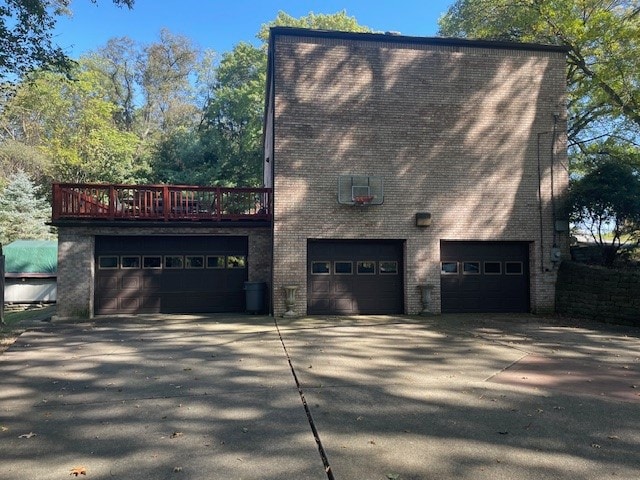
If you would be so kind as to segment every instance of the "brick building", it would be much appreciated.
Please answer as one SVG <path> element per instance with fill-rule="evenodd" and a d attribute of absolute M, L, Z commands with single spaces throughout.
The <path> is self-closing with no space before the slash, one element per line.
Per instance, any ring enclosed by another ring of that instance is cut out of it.
<path fill-rule="evenodd" d="M 265 285 L 265 311 L 280 316 L 289 308 L 297 314 L 405 314 L 452 312 L 552 312 L 558 260 L 567 253 L 567 222 L 561 212 L 568 181 L 566 148 L 565 49 L 550 46 L 376 34 L 329 32 L 275 26 L 270 37 L 264 139 L 264 188 L 258 189 L 223 189 L 211 187 L 94 185 L 54 185 L 54 224 L 59 227 L 58 314 L 63 317 L 160 312 L 213 312 L 244 311 L 244 282 Z"/>
<path fill-rule="evenodd" d="M 297 286 L 295 310 L 299 313 L 419 313 L 425 306 L 429 312 L 552 311 L 558 259 L 567 252 L 567 223 L 560 212 L 568 181 L 566 148 L 565 49 L 548 46 L 374 34 L 323 32 L 281 27 L 271 29 L 265 131 L 265 185 L 274 190 L 273 247 L 274 314 L 284 313 L 283 286 Z"/>

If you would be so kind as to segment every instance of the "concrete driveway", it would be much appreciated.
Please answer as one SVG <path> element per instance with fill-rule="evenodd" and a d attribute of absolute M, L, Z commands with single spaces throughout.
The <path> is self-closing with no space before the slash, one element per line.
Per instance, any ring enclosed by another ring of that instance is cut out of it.
<path fill-rule="evenodd" d="M 596 325 L 564 326 L 531 316 L 317 317 L 289 320 L 250 316 L 160 316 L 100 320 L 77 325 L 50 325 L 27 332 L 0 358 L 0 478 L 7 480 L 80 478 L 95 479 L 426 479 L 640 479 L 640 330 Z"/>

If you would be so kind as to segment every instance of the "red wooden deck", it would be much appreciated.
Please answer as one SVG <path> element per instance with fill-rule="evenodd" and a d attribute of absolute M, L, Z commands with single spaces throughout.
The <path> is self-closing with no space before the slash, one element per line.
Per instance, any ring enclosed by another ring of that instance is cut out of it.
<path fill-rule="evenodd" d="M 85 184 L 54 183 L 53 188 L 52 218 L 54 222 L 62 220 L 129 220 L 152 221 L 212 221 L 235 220 L 272 220 L 272 190 L 267 188 L 234 188 L 195 186 Z"/>

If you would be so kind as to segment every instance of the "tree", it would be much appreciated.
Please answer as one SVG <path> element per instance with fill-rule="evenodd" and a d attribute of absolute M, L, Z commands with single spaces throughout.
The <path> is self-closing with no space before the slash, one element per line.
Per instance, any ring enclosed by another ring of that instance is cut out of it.
<path fill-rule="evenodd" d="M 40 197 L 38 189 L 25 172 L 20 171 L 10 176 L 8 185 L 0 194 L 0 244 L 5 244 L 20 239 L 48 239 L 52 238 L 49 227 L 44 223 L 50 219 L 50 207 L 44 199 Z"/>
<path fill-rule="evenodd" d="M 6 186 L 10 177 L 20 171 L 25 172 L 37 185 L 42 186 L 50 183 L 51 163 L 49 158 L 37 147 L 25 144 L 11 139 L 8 139 L 0 143 L 0 190 Z"/>
<path fill-rule="evenodd" d="M 53 42 L 52 33 L 59 16 L 69 14 L 70 0 L 5 0 L 0 7 L 0 81 L 14 80 L 33 70 L 44 69 L 67 73 L 71 72 L 74 62 Z M 135 0 L 112 0 L 118 6 L 132 8 Z M 91 0 L 94 4 L 98 0 Z"/>
<path fill-rule="evenodd" d="M 87 68 L 100 72 L 107 79 L 106 88 L 107 98 L 117 106 L 113 116 L 119 129 L 136 134 L 139 140 L 138 148 L 135 154 L 136 161 L 144 163 L 160 161 L 162 172 L 153 178 L 166 176 L 170 159 L 176 152 L 176 148 L 184 143 L 181 139 L 186 131 L 194 131 L 202 120 L 201 83 L 209 80 L 207 68 L 212 69 L 212 51 L 200 51 L 189 38 L 162 29 L 158 41 L 145 45 L 139 44 L 127 37 L 112 39 L 102 48 L 82 59 Z M 162 153 L 163 146 L 167 146 L 168 151 Z"/>
<path fill-rule="evenodd" d="M 81 65 L 73 71 L 75 80 L 69 80 L 64 75 L 51 72 L 38 72 L 30 81 L 21 83 L 15 95 L 4 106 L 0 119 L 5 141 L 10 139 L 34 147 L 47 158 L 52 179 L 71 182 L 132 182 L 144 177 L 145 165 L 133 161 L 139 140 L 134 134 L 120 130 L 115 123 L 114 116 L 117 106 L 108 100 L 105 88 L 105 78 L 99 72 L 81 69 Z"/>
<path fill-rule="evenodd" d="M 196 129 L 181 128 L 166 135 L 153 147 L 151 181 L 155 183 L 162 183 L 184 185 L 211 185 L 213 180 L 218 176 L 215 170 L 215 163 L 208 160 L 206 151 L 199 133 Z"/>
<path fill-rule="evenodd" d="M 604 138 L 615 137 L 637 147 L 640 134 L 640 2 L 634 0 L 457 0 L 439 21 L 441 35 L 554 44 L 568 47 L 567 77 L 569 93 L 569 117 L 568 134 L 570 144 L 578 151 L 588 151 L 591 144 Z"/>
<path fill-rule="evenodd" d="M 243 42 L 234 47 L 233 51 L 224 55 L 216 72 L 216 81 L 206 108 L 201 129 L 202 141 L 205 147 L 207 161 L 214 166 L 218 182 L 227 185 L 259 185 L 261 181 L 261 142 L 264 93 L 266 78 L 266 56 L 262 50 Z"/>
<path fill-rule="evenodd" d="M 371 32 L 370 28 L 359 24 L 355 18 L 348 16 L 345 10 L 331 14 L 315 14 L 312 12 L 305 16 L 298 18 L 293 17 L 282 11 L 278 12 L 276 19 L 268 23 L 262 25 L 257 37 L 266 44 L 269 37 L 269 29 L 274 26 L 284 26 L 313 29 L 322 30 L 332 30 L 350 32 Z"/>
<path fill-rule="evenodd" d="M 569 202 L 572 212 L 572 220 L 587 229 L 602 251 L 603 263 L 609 267 L 613 264 L 621 249 L 625 244 L 634 242 L 638 244 L 640 237 L 640 172 L 624 161 L 609 158 L 604 161 L 598 161 L 588 173 L 573 182 L 571 186 Z"/>
<path fill-rule="evenodd" d="M 137 76 L 144 102 L 139 111 L 143 132 L 141 136 L 143 138 L 155 129 L 165 131 L 179 127 L 192 125 L 197 114 L 193 102 L 193 92 L 189 77 L 195 72 L 199 57 L 199 53 L 189 38 L 179 35 L 175 35 L 166 29 L 160 31 L 160 41 L 145 46 L 138 59 Z"/>
<path fill-rule="evenodd" d="M 108 80 L 108 94 L 111 101 L 118 106 L 115 116 L 116 122 L 121 129 L 131 132 L 135 131 L 135 119 L 137 107 L 136 98 L 140 90 L 137 79 L 140 75 L 137 70 L 141 53 L 138 45 L 129 37 L 110 38 L 105 46 L 86 56 L 85 61 L 88 68 L 102 72 Z"/>

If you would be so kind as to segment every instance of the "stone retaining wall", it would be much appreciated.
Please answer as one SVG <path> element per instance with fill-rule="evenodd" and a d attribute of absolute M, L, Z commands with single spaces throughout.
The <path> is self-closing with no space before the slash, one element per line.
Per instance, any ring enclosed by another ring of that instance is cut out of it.
<path fill-rule="evenodd" d="M 556 312 L 562 315 L 581 317 L 609 323 L 620 323 L 629 325 L 640 326 L 640 272 L 633 272 L 616 270 L 570 262 L 563 262 L 560 267 L 556 287 Z"/>

